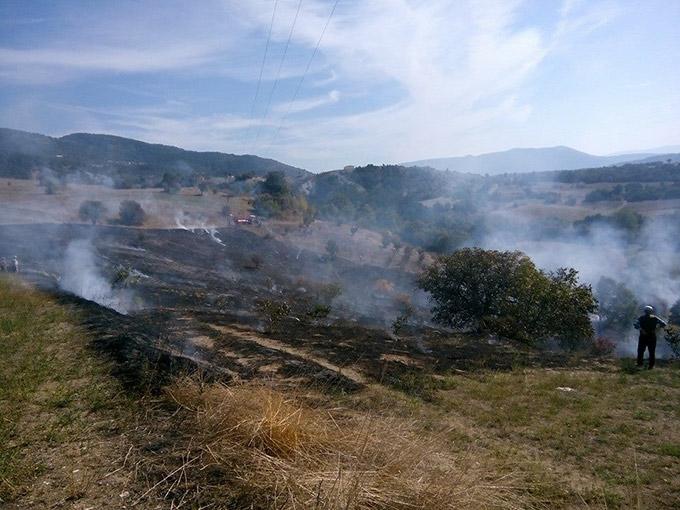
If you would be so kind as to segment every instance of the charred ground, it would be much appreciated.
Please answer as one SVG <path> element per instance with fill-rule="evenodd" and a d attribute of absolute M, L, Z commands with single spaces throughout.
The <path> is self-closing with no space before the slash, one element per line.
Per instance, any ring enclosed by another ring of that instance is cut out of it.
<path fill-rule="evenodd" d="M 24 274 L 52 292 L 59 292 L 62 264 L 70 242 L 87 239 L 96 253 L 102 273 L 113 279 L 120 268 L 140 274 L 124 290 L 134 294 L 128 315 L 64 293 L 60 299 L 77 301 L 101 344 L 128 352 L 122 357 L 134 360 L 137 350 L 152 358 L 154 350 L 184 359 L 223 376 L 249 378 L 272 374 L 287 378 L 295 375 L 354 388 L 364 380 L 342 376 L 342 367 L 358 370 L 369 381 L 398 379 L 401 372 L 467 370 L 476 368 L 507 369 L 520 365 L 549 366 L 565 364 L 569 357 L 472 335 L 455 334 L 430 325 L 426 301 L 423 296 L 414 302 L 414 319 L 398 336 L 390 332 L 390 324 L 398 312 L 398 296 L 417 294 L 413 273 L 340 258 L 330 261 L 322 254 L 299 248 L 262 231 L 234 228 L 218 230 L 219 242 L 203 231 L 139 229 L 46 224 L 1 227 L 0 235 L 22 259 Z M 327 317 L 311 318 L 308 312 L 324 298 L 317 293 L 319 286 L 341 283 L 342 288 Z M 262 299 L 288 303 L 291 311 L 272 328 L 267 328 L 257 305 Z M 325 360 L 336 371 L 313 360 Z"/>

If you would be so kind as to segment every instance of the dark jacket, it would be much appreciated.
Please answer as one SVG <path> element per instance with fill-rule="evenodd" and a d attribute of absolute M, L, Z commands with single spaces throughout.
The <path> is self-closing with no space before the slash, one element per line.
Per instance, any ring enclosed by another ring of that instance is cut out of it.
<path fill-rule="evenodd" d="M 651 315 L 643 315 L 639 317 L 636 321 L 634 325 L 635 328 L 640 330 L 640 336 L 652 337 L 656 337 L 656 330 L 659 325 L 663 328 L 667 327 L 667 323 L 658 317 L 654 315 L 650 314 Z"/>

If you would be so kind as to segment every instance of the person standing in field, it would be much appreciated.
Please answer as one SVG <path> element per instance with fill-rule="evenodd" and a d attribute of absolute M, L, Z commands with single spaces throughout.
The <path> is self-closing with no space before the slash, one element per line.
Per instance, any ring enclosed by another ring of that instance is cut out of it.
<path fill-rule="evenodd" d="M 652 369 L 655 364 L 656 332 L 657 327 L 665 328 L 667 323 L 655 315 L 653 307 L 648 305 L 644 309 L 644 314 L 637 319 L 634 325 L 635 329 L 639 329 L 639 339 L 637 353 L 637 366 L 642 368 L 645 350 L 649 350 L 649 360 L 648 369 Z"/>

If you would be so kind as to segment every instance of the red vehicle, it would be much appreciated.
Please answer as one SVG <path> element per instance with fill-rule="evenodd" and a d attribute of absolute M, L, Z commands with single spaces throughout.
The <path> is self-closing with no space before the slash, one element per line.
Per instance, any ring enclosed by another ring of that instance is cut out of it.
<path fill-rule="evenodd" d="M 251 214 L 247 216 L 234 216 L 233 219 L 234 224 L 239 225 L 260 225 L 260 219 L 256 216 Z"/>

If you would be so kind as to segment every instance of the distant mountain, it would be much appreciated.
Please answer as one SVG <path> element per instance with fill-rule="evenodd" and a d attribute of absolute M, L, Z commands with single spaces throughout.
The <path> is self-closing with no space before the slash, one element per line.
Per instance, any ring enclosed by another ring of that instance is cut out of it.
<path fill-rule="evenodd" d="M 310 172 L 273 160 L 251 155 L 238 155 L 215 152 L 200 152 L 185 150 L 177 147 L 148 143 L 132 139 L 109 135 L 98 134 L 76 133 L 57 138 L 0 127 L 0 176 L 28 177 L 34 168 L 47 167 L 61 173 L 76 171 L 104 174 L 124 175 L 128 177 L 143 178 L 157 177 L 170 170 L 182 174 L 197 174 L 215 176 L 238 175 L 248 173 L 263 175 L 271 171 L 281 171 L 294 180 L 306 177 Z"/>
<path fill-rule="evenodd" d="M 609 156 L 596 156 L 563 146 L 544 148 L 517 148 L 505 151 L 490 153 L 474 156 L 470 155 L 459 157 L 442 158 L 422 160 L 407 163 L 403 165 L 428 166 L 436 169 L 479 174 L 488 174 L 493 175 L 507 173 L 522 173 L 599 167 L 644 159 L 656 155 L 640 153 Z"/>
<path fill-rule="evenodd" d="M 661 153 L 653 156 L 642 158 L 644 159 L 633 161 L 636 163 L 644 163 L 665 162 L 669 161 L 674 162 L 680 162 L 680 151 L 675 153 Z"/>

